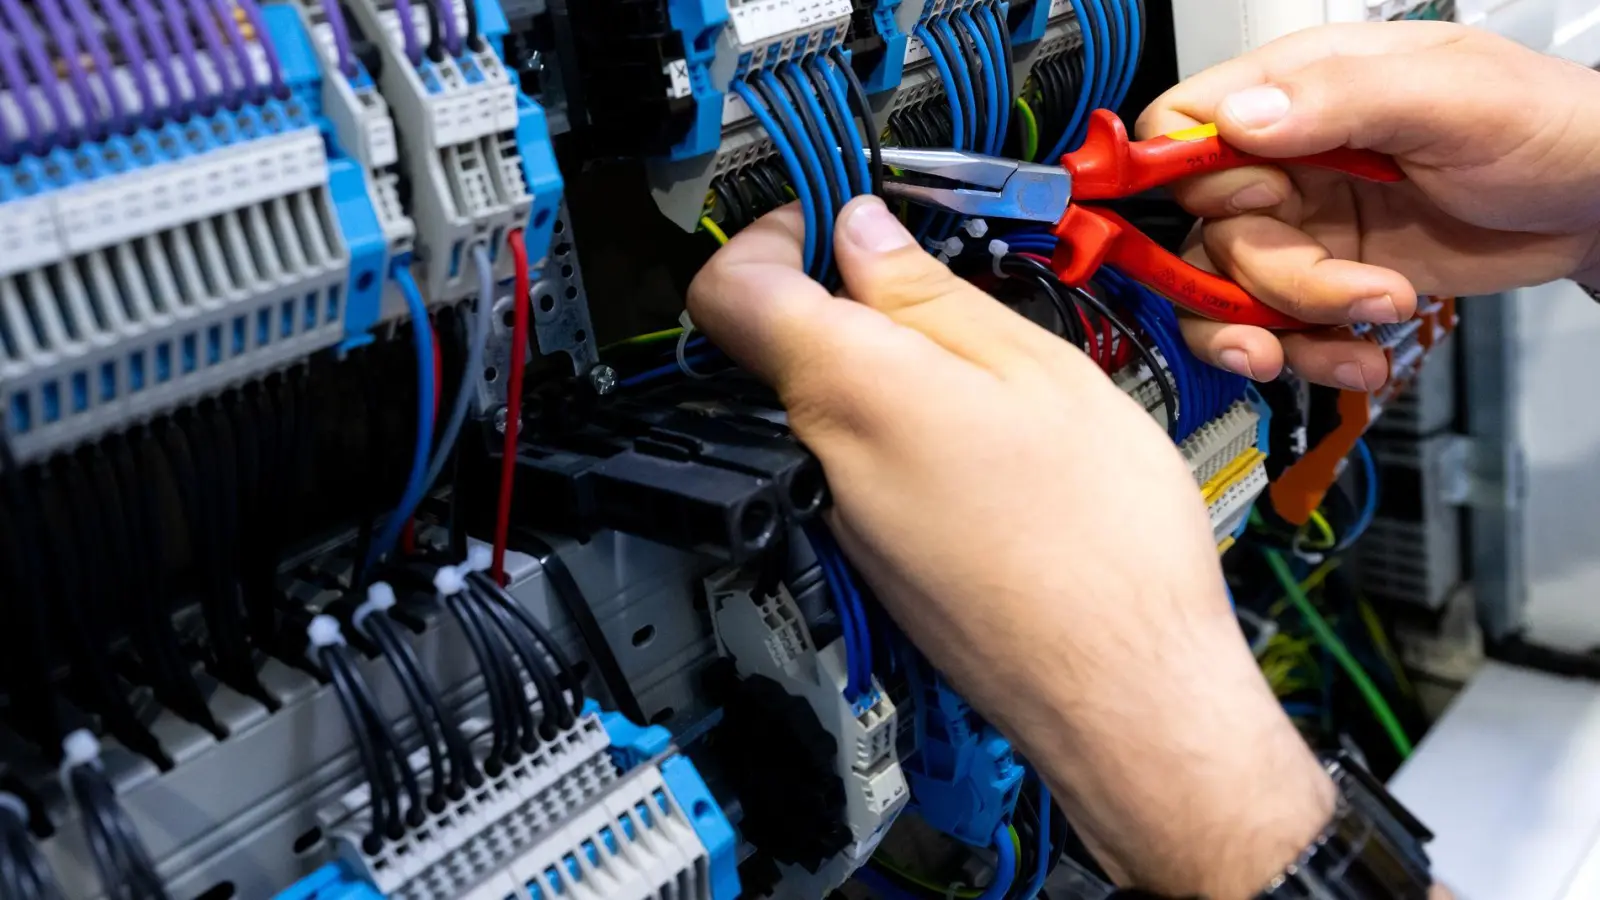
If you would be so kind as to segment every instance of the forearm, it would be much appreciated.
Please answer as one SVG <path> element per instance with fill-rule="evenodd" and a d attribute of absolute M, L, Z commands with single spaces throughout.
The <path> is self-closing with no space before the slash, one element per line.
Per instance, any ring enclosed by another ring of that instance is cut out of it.
<path fill-rule="evenodd" d="M 1214 900 L 1245 900 L 1256 895 L 1306 849 L 1330 820 L 1336 799 L 1333 784 L 1268 690 L 1230 617 L 1190 622 L 1186 635 L 1131 635 L 1129 643 L 1110 641 L 1099 649 L 1122 658 L 1097 666 L 1091 650 L 1025 682 L 1036 695 L 1012 695 L 1003 702 L 1007 728 L 1043 773 L 1087 843 L 1117 883 L 1175 896 L 1203 895 Z"/>

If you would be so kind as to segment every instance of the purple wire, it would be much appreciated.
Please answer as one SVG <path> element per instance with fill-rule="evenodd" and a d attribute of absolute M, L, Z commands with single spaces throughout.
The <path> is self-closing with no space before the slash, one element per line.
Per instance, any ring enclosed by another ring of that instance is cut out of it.
<path fill-rule="evenodd" d="M 92 139 L 98 139 L 104 136 L 105 130 L 86 72 L 82 66 L 74 30 L 67 21 L 57 0 L 36 0 L 36 4 L 50 32 L 58 54 L 64 63 L 74 92 L 78 98 L 85 121 L 86 130 Z"/>
<path fill-rule="evenodd" d="M 224 94 L 224 102 L 229 109 L 236 110 L 243 106 L 242 86 L 236 86 L 232 78 L 224 53 L 223 43 L 215 23 L 207 13 L 204 0 L 188 0 L 188 5 L 192 16 L 198 26 L 209 56 L 221 82 Z"/>
<path fill-rule="evenodd" d="M 235 58 L 239 66 L 242 83 L 241 90 L 248 92 L 253 102 L 262 102 L 265 98 L 265 92 L 260 84 L 256 81 L 254 68 L 251 61 L 248 48 L 241 33 L 237 19 L 233 16 L 231 6 L 227 0 L 213 0 L 213 5 L 223 23 L 222 29 L 229 43 L 233 47 Z"/>
<path fill-rule="evenodd" d="M 462 51 L 462 39 L 456 22 L 452 0 L 437 0 L 440 17 L 443 21 L 443 27 L 447 49 L 452 57 L 459 57 Z"/>
<path fill-rule="evenodd" d="M 0 23 L 0 75 L 7 82 L 23 116 L 27 131 L 27 143 L 34 153 L 42 154 L 47 147 L 46 132 L 34 103 L 34 98 L 17 52 L 15 38 L 4 25 Z"/>
<path fill-rule="evenodd" d="M 134 12 L 139 21 L 142 32 L 161 71 L 168 95 L 169 104 L 176 110 L 176 117 L 181 120 L 188 119 L 190 104 L 185 99 L 171 62 L 172 50 L 167 40 L 159 18 L 149 0 L 132 0 Z"/>
<path fill-rule="evenodd" d="M 265 54 L 271 75 L 272 93 L 277 99 L 284 100 L 290 98 L 290 92 L 285 82 L 279 56 L 267 30 L 263 15 L 256 0 L 239 0 L 239 5 L 248 19 Z"/>
<path fill-rule="evenodd" d="M 337 52 L 339 69 L 348 78 L 354 78 L 358 71 L 352 50 L 348 31 L 340 4 L 342 0 L 324 0 L 323 5 L 324 14 L 332 32 Z"/>
<path fill-rule="evenodd" d="M 114 128 L 121 133 L 131 133 L 135 126 L 130 124 L 116 81 L 111 59 L 93 16 L 84 0 L 66 0 L 68 12 L 88 49 L 108 98 Z"/>
<path fill-rule="evenodd" d="M 209 115 L 216 109 L 197 59 L 196 49 L 181 0 L 162 0 L 166 23 L 171 32 L 184 63 L 191 85 L 192 103 L 203 115 Z"/>
<path fill-rule="evenodd" d="M 11 164 L 19 158 L 6 123 L 3 118 L 0 118 L 0 163 Z M 0 65 L 0 91 L 12 93 L 20 109 L 26 109 L 26 101 L 19 90 L 12 90 L 9 66 Z M 0 52 L 9 51 L 11 38 L 8 33 L 0 31 Z M 22 82 L 21 87 L 25 88 L 26 84 Z"/>
<path fill-rule="evenodd" d="M 160 114 L 156 106 L 153 88 L 147 70 L 147 57 L 134 26 L 134 22 L 120 0 L 101 0 L 106 20 L 114 32 L 126 58 L 140 96 L 141 108 L 141 118 L 149 127 L 160 123 Z"/>
<path fill-rule="evenodd" d="M 408 0 L 394 0 L 395 10 L 400 19 L 405 51 L 406 55 L 413 65 L 420 65 L 423 51 L 415 32 L 415 27 L 412 15 L 413 8 Z"/>
<path fill-rule="evenodd" d="M 0 0 L 0 6 L 20 40 L 30 70 L 50 107 L 54 122 L 54 130 L 61 142 L 75 145 L 77 138 L 76 131 L 67 113 L 59 82 L 54 75 L 50 60 L 45 50 L 45 41 L 17 0 Z"/>

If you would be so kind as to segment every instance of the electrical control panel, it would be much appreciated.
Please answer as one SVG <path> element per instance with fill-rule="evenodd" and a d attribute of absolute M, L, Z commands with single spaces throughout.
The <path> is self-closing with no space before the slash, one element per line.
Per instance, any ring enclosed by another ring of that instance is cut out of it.
<path fill-rule="evenodd" d="M 1077 896 L 1057 877 L 1094 868 L 1031 763 L 901 634 L 827 528 L 828 480 L 770 390 L 732 364 L 683 312 L 687 284 L 719 247 L 768 211 L 795 202 L 805 219 L 805 270 L 833 289 L 832 222 L 849 199 L 881 190 L 883 147 L 950 147 L 1042 163 L 1083 144 L 1094 109 L 1135 114 L 1136 76 L 1155 53 L 1184 63 L 1242 50 L 1310 14 L 1288 2 L 1235 22 L 1212 4 L 1055 0 L 0 0 L 0 611 L 0 849 L 5 897 L 341 900 L 345 898 L 794 898 L 966 891 L 958 896 Z M 1219 554 L 1263 527 L 1303 527 L 1347 474 L 1343 461 L 1456 326 L 1453 300 L 1428 300 L 1414 322 L 1356 332 L 1386 348 L 1395 378 L 1378 396 L 1325 392 L 1291 379 L 1259 386 L 1196 359 L 1165 296 L 1111 267 L 1074 293 L 1049 273 L 1058 238 L 1042 227 L 899 208 L 923 248 L 1009 307 L 1074 346 L 1169 433 L 1209 511 Z M 1394 18 L 1445 7 L 1356 2 L 1337 16 Z"/>

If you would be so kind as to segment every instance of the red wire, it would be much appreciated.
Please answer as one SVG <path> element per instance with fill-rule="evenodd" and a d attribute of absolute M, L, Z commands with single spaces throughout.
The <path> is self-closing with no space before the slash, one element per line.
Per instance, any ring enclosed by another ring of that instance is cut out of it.
<path fill-rule="evenodd" d="M 509 232 L 506 242 L 514 260 L 514 318 L 511 358 L 499 493 L 495 525 L 492 572 L 498 584 L 505 585 L 504 560 L 509 534 L 509 520 L 513 495 L 521 411 L 522 391 L 528 341 L 530 277 L 527 254 L 521 228 Z"/>

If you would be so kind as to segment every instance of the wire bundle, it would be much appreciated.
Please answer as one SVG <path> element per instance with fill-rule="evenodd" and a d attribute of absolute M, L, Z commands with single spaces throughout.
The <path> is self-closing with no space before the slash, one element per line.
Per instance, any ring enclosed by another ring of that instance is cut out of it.
<path fill-rule="evenodd" d="M 103 888 L 110 900 L 166 900 L 167 895 L 154 863 L 117 799 L 114 791 L 101 766 L 99 741 L 86 730 L 71 732 L 63 742 L 64 761 L 61 772 L 63 785 L 77 807 Z"/>
<path fill-rule="evenodd" d="M 257 0 L 238 0 L 237 7 L 229 0 L 40 0 L 31 4 L 16 0 L 0 0 L 0 91 L 8 92 L 19 108 L 18 124 L 0 117 L 0 163 L 14 164 L 23 153 L 42 155 L 59 146 L 70 150 L 117 135 L 131 136 L 172 123 L 187 124 L 195 114 L 210 116 L 224 109 L 234 111 L 291 97 L 281 63 Z M 249 52 L 252 41 L 261 48 L 267 72 L 258 71 Z M 131 94 L 118 76 L 118 64 L 126 68 Z M 161 77 L 151 78 L 152 67 Z"/>
<path fill-rule="evenodd" d="M 847 702 L 853 704 L 873 691 L 873 647 L 869 629 L 868 614 L 851 567 L 831 533 L 821 523 L 813 523 L 805 527 L 805 533 L 834 601 L 846 649 L 847 677 L 843 696 Z"/>
<path fill-rule="evenodd" d="M 1040 131 L 1050 142 L 1043 158 L 1053 160 L 1078 147 L 1085 138 L 1090 112 L 1102 108 L 1119 110 L 1126 99 L 1142 54 L 1144 38 L 1144 0 L 1070 0 L 1082 34 L 1082 70 L 1077 85 L 1062 84 L 1060 67 L 1044 68 L 1036 67 L 1030 94 L 1042 103 L 1047 91 L 1057 111 L 1066 107 L 1059 100 L 1072 95 L 1067 90 L 1075 88 L 1075 101 L 1059 132 L 1048 130 L 1041 124 Z M 1043 79 L 1055 78 L 1054 83 L 1044 84 Z M 1057 112 L 1052 114 L 1052 128 L 1056 120 Z"/>
<path fill-rule="evenodd" d="M 59 900 L 63 896 L 53 874 L 34 841 L 28 827 L 29 812 L 25 803 L 14 794 L 0 792 L 0 896 L 22 900 Z"/>
<path fill-rule="evenodd" d="M 814 54 L 749 73 L 735 81 L 733 89 L 771 138 L 790 187 L 800 203 L 806 220 L 803 256 L 806 272 L 815 279 L 830 285 L 838 280 L 833 264 L 833 226 L 838 213 L 851 198 L 875 191 L 881 180 L 873 121 L 863 91 L 841 50 L 835 49 L 830 55 Z"/>

